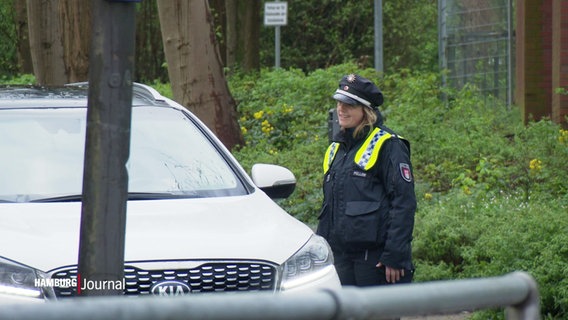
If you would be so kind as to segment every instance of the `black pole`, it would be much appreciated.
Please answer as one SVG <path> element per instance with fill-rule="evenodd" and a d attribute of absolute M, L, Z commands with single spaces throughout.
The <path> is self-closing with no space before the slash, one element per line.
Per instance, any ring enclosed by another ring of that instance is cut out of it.
<path fill-rule="evenodd" d="M 78 277 L 77 290 L 79 295 L 113 295 L 122 294 L 124 287 L 124 252 L 128 179 L 126 164 L 129 156 L 132 96 L 132 75 L 134 71 L 135 31 L 135 4 L 131 1 L 118 1 L 94 0 L 93 5 L 92 37 L 89 61 L 89 84 L 86 141 L 83 183 L 83 195 L 78 264 Z"/>

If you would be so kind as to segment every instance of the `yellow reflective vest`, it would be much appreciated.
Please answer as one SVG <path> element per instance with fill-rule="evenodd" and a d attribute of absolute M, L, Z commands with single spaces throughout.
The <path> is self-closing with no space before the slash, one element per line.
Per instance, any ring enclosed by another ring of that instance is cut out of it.
<path fill-rule="evenodd" d="M 380 149 L 384 142 L 393 136 L 392 134 L 382 129 L 377 127 L 370 133 L 355 155 L 354 162 L 362 169 L 366 171 L 373 167 L 378 158 Z M 329 170 L 339 147 L 339 143 L 336 142 L 331 143 L 326 152 L 323 163 L 324 175 Z"/>

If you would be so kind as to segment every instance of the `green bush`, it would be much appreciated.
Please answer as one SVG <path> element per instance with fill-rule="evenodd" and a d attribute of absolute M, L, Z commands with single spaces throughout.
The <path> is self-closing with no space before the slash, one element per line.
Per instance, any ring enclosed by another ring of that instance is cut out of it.
<path fill-rule="evenodd" d="M 19 76 L 11 77 L 4 77 L 0 80 L 1 84 L 6 85 L 32 85 L 36 84 L 35 76 L 30 74 L 24 74 Z"/>
<path fill-rule="evenodd" d="M 321 203 L 322 157 L 328 144 L 327 129 L 328 111 L 336 106 L 331 97 L 341 76 L 355 71 L 375 81 L 385 94 L 385 104 L 381 108 L 388 126 L 411 141 L 416 181 L 416 193 L 419 199 L 414 237 L 414 256 L 417 267 L 416 281 L 498 276 L 517 270 L 529 272 L 538 281 L 543 315 L 552 318 L 568 317 L 568 280 L 563 278 L 568 272 L 568 220 L 566 216 L 568 205 L 568 172 L 565 161 L 568 157 L 568 132 L 547 119 L 524 126 L 517 107 L 508 108 L 487 97 L 478 96 L 474 87 L 456 91 L 440 87 L 440 77 L 435 74 L 416 74 L 407 70 L 382 77 L 371 69 L 359 70 L 355 64 L 346 64 L 306 74 L 298 70 L 264 70 L 257 74 L 244 76 L 238 75 L 230 79 L 231 89 L 237 103 L 246 144 L 233 151 L 248 171 L 254 162 L 267 162 L 286 166 L 297 176 L 298 187 L 290 198 L 278 203 L 290 213 L 313 228 L 317 223 L 317 216 Z M 488 311 L 475 314 L 474 318 L 502 317 L 502 312 Z"/>
<path fill-rule="evenodd" d="M 0 42 L 0 80 L 5 81 L 12 75 L 16 74 L 19 70 L 17 55 L 17 40 L 18 38 L 15 11 L 12 4 L 7 1 L 0 1 L 0 30 L 3 30 L 0 34 L 1 41 Z"/>

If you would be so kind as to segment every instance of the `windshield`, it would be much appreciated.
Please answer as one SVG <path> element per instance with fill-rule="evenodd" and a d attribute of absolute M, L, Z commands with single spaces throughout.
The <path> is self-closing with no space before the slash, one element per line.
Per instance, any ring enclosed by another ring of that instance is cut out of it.
<path fill-rule="evenodd" d="M 146 194 L 157 194 L 151 199 L 184 195 L 191 197 L 224 196 L 246 194 L 245 188 L 225 159 L 207 138 L 184 113 L 171 108 L 149 107 L 134 107 L 132 112 L 131 147 L 127 168 L 129 177 L 129 193 Z M 74 195 L 79 201 L 82 190 L 83 164 L 86 129 L 86 108 L 53 108 L 51 109 L 17 109 L 0 111 L 0 149 L 3 153 L 0 157 L 0 201 L 17 202 L 25 202 L 57 197 L 70 201 Z"/>

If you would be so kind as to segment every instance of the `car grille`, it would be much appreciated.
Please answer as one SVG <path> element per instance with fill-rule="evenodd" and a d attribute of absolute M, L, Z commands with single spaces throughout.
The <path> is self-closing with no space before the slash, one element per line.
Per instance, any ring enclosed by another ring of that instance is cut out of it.
<path fill-rule="evenodd" d="M 182 269 L 147 270 L 127 265 L 124 270 L 125 286 L 124 295 L 146 295 L 151 294 L 152 285 L 166 281 L 181 281 L 189 287 L 191 293 L 210 292 L 253 291 L 276 291 L 276 268 L 270 264 L 245 262 L 233 263 L 221 262 L 223 263 L 205 263 L 193 268 Z M 51 274 L 53 279 L 77 279 L 77 267 L 71 267 L 57 270 Z M 54 287 L 55 294 L 59 298 L 71 297 L 77 295 L 77 289 L 73 287 Z"/>

